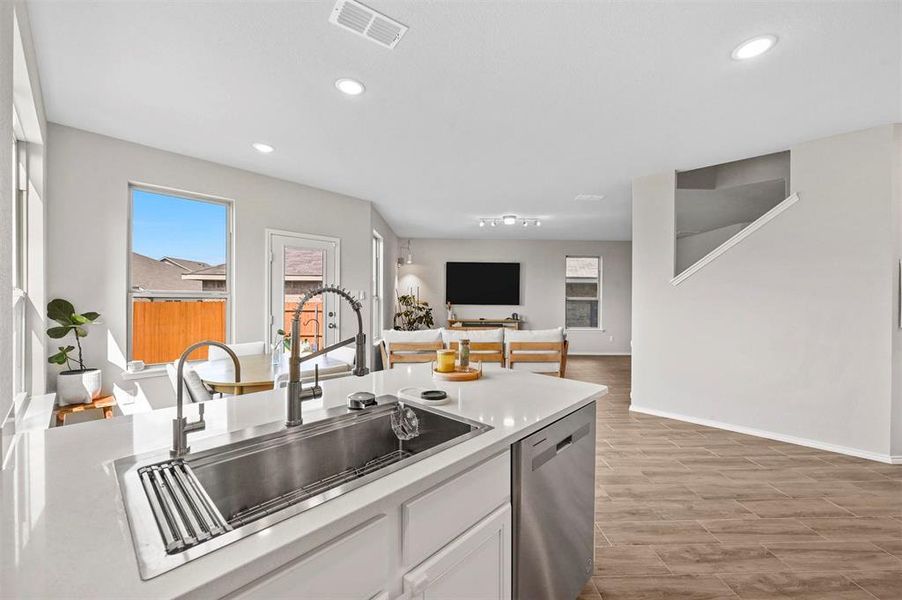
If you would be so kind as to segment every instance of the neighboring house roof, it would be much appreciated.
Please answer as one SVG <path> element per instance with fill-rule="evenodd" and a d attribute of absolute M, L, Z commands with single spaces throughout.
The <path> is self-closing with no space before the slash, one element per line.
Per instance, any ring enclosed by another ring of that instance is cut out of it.
<path fill-rule="evenodd" d="M 182 279 L 189 280 L 196 280 L 200 281 L 207 280 L 225 280 L 225 264 L 221 264 L 206 267 L 191 271 L 182 275 Z"/>
<path fill-rule="evenodd" d="M 322 279 L 323 269 L 323 253 L 318 251 L 302 250 L 297 250 L 293 249 L 286 252 L 285 261 L 285 270 L 286 280 L 304 280 L 313 281 Z"/>
<path fill-rule="evenodd" d="M 323 269 L 322 253 L 317 251 L 297 250 L 291 250 L 285 253 L 285 281 L 321 281 Z M 211 265 L 207 265 L 183 274 L 181 279 L 190 280 L 225 280 L 226 270 L 225 264 Z M 180 261 L 183 259 L 174 259 Z"/>
<path fill-rule="evenodd" d="M 181 268 L 187 272 L 198 270 L 210 266 L 208 263 L 175 257 L 164 256 L 160 260 L 160 262 L 168 263 Z"/>
<path fill-rule="evenodd" d="M 132 253 L 130 263 L 130 273 L 132 289 L 142 291 L 198 291 L 202 289 L 201 281 L 186 281 L 181 278 L 186 270 L 171 260 L 162 259 L 158 260 L 136 253 Z"/>

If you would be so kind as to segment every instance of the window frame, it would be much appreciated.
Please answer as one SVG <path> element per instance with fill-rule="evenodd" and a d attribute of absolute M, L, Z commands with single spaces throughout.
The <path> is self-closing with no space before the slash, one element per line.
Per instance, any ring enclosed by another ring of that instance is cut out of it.
<path fill-rule="evenodd" d="M 600 255 L 569 255 L 565 255 L 564 266 L 564 320 L 565 330 L 570 331 L 604 331 L 602 316 L 603 316 L 602 304 L 603 290 L 603 257 Z M 567 294 L 567 264 L 569 259 L 578 259 L 580 258 L 589 258 L 598 260 L 598 266 L 596 278 L 596 297 L 569 297 Z M 567 302 L 590 302 L 595 301 L 597 304 L 597 326 L 593 327 L 572 327 L 567 324 Z"/>
<path fill-rule="evenodd" d="M 232 343 L 235 305 L 233 296 L 235 279 L 233 266 L 234 236 L 234 201 L 225 198 L 139 182 L 128 182 L 128 215 L 126 261 L 126 307 L 127 311 L 126 352 L 127 361 L 133 361 L 133 307 L 135 298 L 145 298 L 153 300 L 200 300 L 223 299 L 226 304 L 225 343 Z M 226 279 L 226 291 L 147 291 L 137 292 L 132 289 L 131 255 L 133 251 L 134 207 L 134 191 L 140 191 L 170 196 L 182 199 L 224 206 L 226 210 L 226 247 L 225 251 Z M 166 362 L 147 364 L 152 369 L 164 369 Z"/>
<path fill-rule="evenodd" d="M 384 327 L 384 290 L 385 286 L 384 279 L 384 239 L 375 229 L 373 232 L 373 264 L 372 287 L 372 300 L 371 304 L 372 316 L 372 341 L 380 340 Z"/>
<path fill-rule="evenodd" d="M 13 359 L 11 367 L 14 399 L 26 394 L 28 390 L 26 357 L 28 285 L 27 267 L 28 237 L 28 211 L 29 169 L 26 137 L 15 107 L 13 107 L 12 116 L 13 121 L 12 150 L 12 226 L 11 257 L 12 305 L 11 315 L 12 323 Z"/>

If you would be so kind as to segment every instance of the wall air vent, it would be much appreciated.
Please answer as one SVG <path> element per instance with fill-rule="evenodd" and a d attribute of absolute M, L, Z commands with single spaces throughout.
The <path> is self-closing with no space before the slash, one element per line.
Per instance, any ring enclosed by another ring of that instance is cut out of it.
<path fill-rule="evenodd" d="M 330 22 L 381 45 L 388 48 L 393 49 L 399 42 L 408 29 L 408 27 L 354 0 L 338 0 L 329 18 Z"/>

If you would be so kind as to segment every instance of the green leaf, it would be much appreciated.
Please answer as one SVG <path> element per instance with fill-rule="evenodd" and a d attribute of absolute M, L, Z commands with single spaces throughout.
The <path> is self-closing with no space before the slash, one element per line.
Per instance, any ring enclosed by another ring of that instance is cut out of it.
<path fill-rule="evenodd" d="M 74 327 L 70 326 L 61 326 L 57 327 L 52 327 L 47 330 L 48 336 L 53 339 L 59 339 L 65 337 L 70 331 Z"/>
<path fill-rule="evenodd" d="M 62 365 L 66 363 L 67 357 L 66 353 L 60 352 L 48 357 L 48 363 Z"/>
<path fill-rule="evenodd" d="M 90 322 L 87 318 L 82 315 L 78 314 L 73 314 L 72 317 L 72 322 L 75 324 L 82 325 L 87 323 Z"/>
<path fill-rule="evenodd" d="M 72 324 L 72 316 L 75 312 L 73 305 L 68 301 L 61 299 L 54 299 L 49 302 L 47 306 L 47 316 L 51 319 L 63 325 L 68 325 Z"/>
<path fill-rule="evenodd" d="M 100 314 L 96 312 L 86 312 L 81 314 L 81 316 L 88 320 L 89 322 L 93 322 L 97 321 L 100 317 Z"/>

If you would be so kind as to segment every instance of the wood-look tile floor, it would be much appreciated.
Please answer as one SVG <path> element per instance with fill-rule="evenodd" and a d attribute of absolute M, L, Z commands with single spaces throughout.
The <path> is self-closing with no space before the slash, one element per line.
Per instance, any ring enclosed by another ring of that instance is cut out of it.
<path fill-rule="evenodd" d="M 579 600 L 761 599 L 848 600 L 902 600 L 902 465 L 889 465 L 687 423 L 629 412 L 630 357 L 573 357 L 568 360 L 567 378 L 606 384 L 611 391 L 598 403 L 596 477 L 596 571 Z"/>

